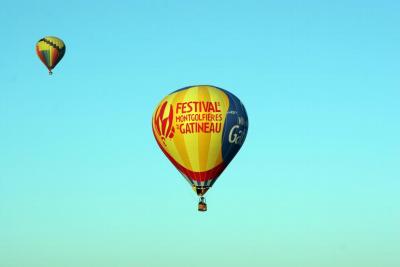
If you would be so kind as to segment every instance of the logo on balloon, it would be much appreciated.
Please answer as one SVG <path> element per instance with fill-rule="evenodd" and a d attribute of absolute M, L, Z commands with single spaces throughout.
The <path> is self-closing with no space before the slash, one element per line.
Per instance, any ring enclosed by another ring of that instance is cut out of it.
<path fill-rule="evenodd" d="M 173 109 L 172 105 L 168 105 L 168 101 L 166 101 L 160 105 L 157 109 L 154 117 L 154 121 L 155 129 L 157 133 L 161 138 L 163 142 L 164 146 L 166 146 L 165 140 L 168 138 L 173 138 L 174 136 L 175 130 L 173 126 Z"/>
<path fill-rule="evenodd" d="M 243 127 L 247 125 L 247 123 L 246 119 L 241 116 L 239 116 L 238 119 L 237 124 L 232 127 L 229 133 L 228 139 L 229 143 L 233 144 L 242 145 L 244 141 L 244 139 L 246 135 L 246 130 L 242 128 L 243 129 L 240 129 L 241 125 Z"/>
<path fill-rule="evenodd" d="M 232 127 L 229 133 L 228 139 L 229 143 L 233 144 L 242 145 L 244 140 L 245 135 L 245 131 L 243 131 L 239 129 L 241 127 L 238 125 L 236 125 Z"/>

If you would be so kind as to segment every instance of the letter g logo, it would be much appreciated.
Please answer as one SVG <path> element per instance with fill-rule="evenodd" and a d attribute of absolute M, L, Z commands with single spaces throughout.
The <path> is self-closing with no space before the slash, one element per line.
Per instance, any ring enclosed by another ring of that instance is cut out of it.
<path fill-rule="evenodd" d="M 228 139 L 229 143 L 233 143 L 237 144 L 238 140 L 238 135 L 235 130 L 239 128 L 239 125 L 236 125 L 232 127 L 229 133 L 229 135 Z M 241 132 L 242 131 L 239 131 L 239 135 Z"/>

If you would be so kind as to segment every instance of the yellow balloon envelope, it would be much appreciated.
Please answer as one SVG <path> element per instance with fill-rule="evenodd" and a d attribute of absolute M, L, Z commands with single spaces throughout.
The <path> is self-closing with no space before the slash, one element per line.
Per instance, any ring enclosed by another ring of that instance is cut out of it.
<path fill-rule="evenodd" d="M 39 40 L 36 45 L 36 52 L 39 58 L 42 62 L 48 69 L 49 70 L 49 74 L 52 74 L 52 70 L 60 61 L 63 57 L 65 53 L 66 48 L 64 42 L 60 39 L 56 37 L 52 36 L 48 36 Z"/>
<path fill-rule="evenodd" d="M 182 174 L 201 198 L 199 205 L 199 210 L 206 211 L 206 205 L 203 196 L 214 183 L 240 149 L 246 137 L 248 126 L 248 120 L 246 111 L 240 100 L 229 92 L 217 87 L 206 85 L 184 87 L 166 96 L 157 107 L 153 115 L 152 122 L 153 133 L 159 146 L 167 157 Z"/>

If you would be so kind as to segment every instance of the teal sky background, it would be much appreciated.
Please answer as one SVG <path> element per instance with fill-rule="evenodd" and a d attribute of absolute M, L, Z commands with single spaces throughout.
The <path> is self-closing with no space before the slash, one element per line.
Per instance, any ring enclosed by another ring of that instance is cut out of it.
<path fill-rule="evenodd" d="M 0 267 L 100 267 L 161 266 L 344 267 L 400 267 L 400 140 L 400 29 L 400 1 L 341 0 L 337 1 L 209 1 L 15 1 L 3 0 L 0 12 L 0 206 Z M 151 131 L 151 116 L 154 108 L 165 95 L 181 87 L 197 84 L 211 84 L 227 89 L 239 97 L 246 107 L 250 121 L 248 137 L 241 150 L 207 195 L 209 212 L 197 213 L 197 198 L 186 181 L 159 150 Z M 39 39 L 48 35 L 58 36 L 66 42 L 66 55 L 50 77 L 35 53 L 34 46 Z"/>

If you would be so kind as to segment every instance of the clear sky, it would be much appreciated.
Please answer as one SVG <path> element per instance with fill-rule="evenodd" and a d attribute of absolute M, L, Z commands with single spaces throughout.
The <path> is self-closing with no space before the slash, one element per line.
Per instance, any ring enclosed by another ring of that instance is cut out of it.
<path fill-rule="evenodd" d="M 216 0 L 188 1 L 20 1 L 2 0 L 0 12 L 0 199 L 0 267 L 131 267 L 242 266 L 261 267 L 398 267 L 400 246 L 400 121 L 400 1 L 339 0 L 335 1 L 234 1 Z M 207 195 L 209 212 L 197 213 L 197 198 L 185 180 L 160 151 L 151 133 L 151 116 L 154 108 L 165 95 L 182 87 L 196 84 L 211 84 L 227 89 L 239 97 L 247 108 L 250 124 L 247 139 L 241 150 Z M 35 43 L 45 35 L 54 35 L 64 39 L 67 48 L 65 56 L 51 77 L 34 52 Z"/>

